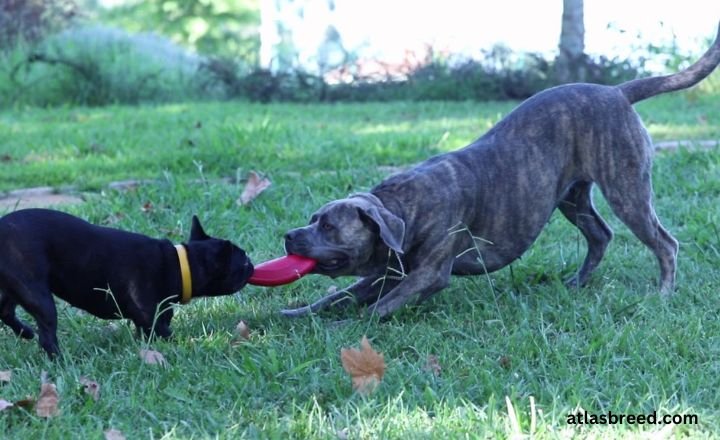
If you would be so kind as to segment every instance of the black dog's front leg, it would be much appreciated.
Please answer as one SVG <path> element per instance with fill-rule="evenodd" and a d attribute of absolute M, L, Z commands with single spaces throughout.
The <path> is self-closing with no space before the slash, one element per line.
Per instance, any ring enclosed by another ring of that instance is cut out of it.
<path fill-rule="evenodd" d="M 173 335 L 170 326 L 171 320 L 173 316 L 173 308 L 165 305 L 166 309 L 161 311 L 156 317 L 154 316 L 150 317 L 143 314 L 139 319 L 132 319 L 139 331 L 142 331 L 146 338 L 151 339 L 155 336 L 158 336 L 164 339 L 168 339 Z"/>

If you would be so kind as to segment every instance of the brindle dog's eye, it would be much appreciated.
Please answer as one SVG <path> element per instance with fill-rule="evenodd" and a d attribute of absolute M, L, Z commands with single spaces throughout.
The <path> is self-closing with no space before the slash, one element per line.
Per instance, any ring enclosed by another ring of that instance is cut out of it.
<path fill-rule="evenodd" d="M 330 231 L 334 229 L 334 226 L 331 224 L 327 222 L 323 222 L 321 225 L 321 229 L 324 231 Z"/>

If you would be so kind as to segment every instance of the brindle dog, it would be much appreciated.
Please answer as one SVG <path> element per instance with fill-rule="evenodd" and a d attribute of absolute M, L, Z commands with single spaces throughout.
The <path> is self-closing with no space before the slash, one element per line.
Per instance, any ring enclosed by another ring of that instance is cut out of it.
<path fill-rule="evenodd" d="M 287 252 L 317 259 L 315 272 L 329 276 L 358 275 L 361 279 L 344 291 L 331 294 L 307 307 L 283 311 L 284 315 L 295 316 L 315 312 L 332 304 L 345 305 L 353 298 L 383 318 L 416 296 L 419 303 L 447 286 L 451 275 L 485 274 L 502 268 L 521 256 L 534 241 L 556 208 L 581 231 L 587 241 L 588 252 L 577 274 L 567 284 L 582 286 L 600 263 L 613 234 L 596 210 L 591 199 L 591 187 L 596 183 L 613 211 L 656 256 L 660 267 L 660 291 L 667 294 L 674 289 L 678 243 L 660 224 L 653 208 L 651 178 L 652 142 L 632 104 L 659 94 L 691 87 L 709 75 L 720 62 L 720 28 L 717 39 L 709 50 L 691 67 L 672 75 L 633 80 L 616 86 L 570 84 L 548 89 L 528 99 L 477 140 L 463 149 L 434 157 L 405 172 L 390 177 L 368 192 L 328 203 L 312 216 L 310 225 L 288 231 L 285 243 Z"/>

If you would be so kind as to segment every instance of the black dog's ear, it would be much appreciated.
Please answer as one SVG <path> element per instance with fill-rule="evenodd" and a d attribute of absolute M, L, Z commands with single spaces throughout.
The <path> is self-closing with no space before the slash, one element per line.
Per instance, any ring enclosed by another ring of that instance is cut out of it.
<path fill-rule="evenodd" d="M 371 206 L 359 208 L 361 214 L 373 221 L 379 228 L 380 237 L 388 247 L 399 254 L 403 253 L 402 247 L 405 231 L 405 224 L 403 220 L 385 208 L 384 207 Z"/>
<path fill-rule="evenodd" d="M 194 241 L 207 240 L 212 238 L 206 234 L 202 227 L 199 220 L 195 214 L 192 218 L 192 223 L 190 237 L 190 241 Z"/>

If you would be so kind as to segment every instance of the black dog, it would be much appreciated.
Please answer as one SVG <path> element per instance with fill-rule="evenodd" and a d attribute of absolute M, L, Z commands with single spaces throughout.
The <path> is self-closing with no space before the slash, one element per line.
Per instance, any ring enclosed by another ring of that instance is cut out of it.
<path fill-rule="evenodd" d="M 149 337 L 153 332 L 162 337 L 169 337 L 173 311 L 169 303 L 188 302 L 192 296 L 214 296 L 231 294 L 243 288 L 254 269 L 244 251 L 228 241 L 210 237 L 204 231 L 197 217 L 193 217 L 189 243 L 175 246 L 170 242 L 112 228 L 97 226 L 65 213 L 42 209 L 28 209 L 14 212 L 0 218 L 0 319 L 22 338 L 31 339 L 34 335 L 32 329 L 15 316 L 15 307 L 20 304 L 37 322 L 40 345 L 51 357 L 60 353 L 56 334 L 57 316 L 53 293 L 70 304 L 103 319 L 129 319 Z"/>

